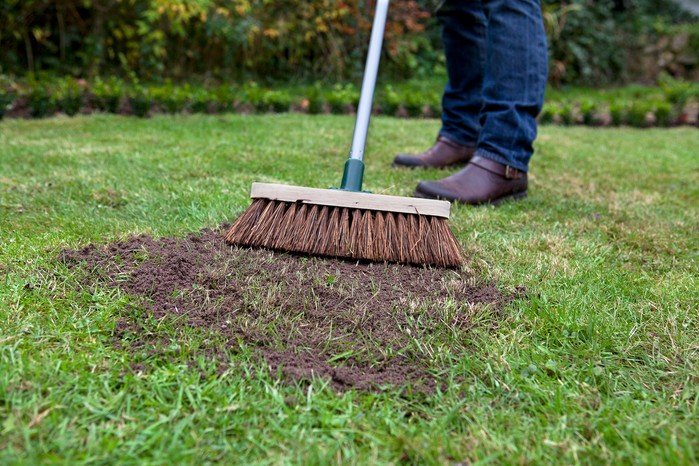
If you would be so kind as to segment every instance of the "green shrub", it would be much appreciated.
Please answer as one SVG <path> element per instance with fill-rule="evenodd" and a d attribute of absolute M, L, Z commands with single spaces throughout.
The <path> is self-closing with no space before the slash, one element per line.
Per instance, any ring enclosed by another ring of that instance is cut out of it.
<path fill-rule="evenodd" d="M 56 82 L 56 89 L 53 97 L 59 109 L 69 116 L 73 116 L 77 114 L 82 107 L 83 99 L 83 89 L 79 83 L 72 77 L 66 77 Z"/>
<path fill-rule="evenodd" d="M 221 85 L 210 90 L 209 93 L 214 106 L 217 112 L 226 113 L 234 111 L 237 102 L 241 93 L 236 87 L 228 85 Z"/>
<path fill-rule="evenodd" d="M 656 124 L 659 126 L 666 127 L 671 125 L 676 117 L 676 114 L 673 115 L 673 110 L 672 105 L 668 102 L 663 100 L 661 101 L 656 101 L 654 104 L 654 109 Z"/>
<path fill-rule="evenodd" d="M 147 117 L 153 104 L 153 100 L 148 89 L 146 87 L 136 84 L 128 91 L 128 98 L 133 114 L 139 117 Z"/>
<path fill-rule="evenodd" d="M 341 84 L 336 84 L 327 95 L 327 101 L 330 107 L 332 113 L 339 114 L 345 114 L 349 108 L 353 106 L 356 108 L 359 96 L 359 92 L 355 86 L 351 84 L 339 85 Z"/>
<path fill-rule="evenodd" d="M 197 88 L 191 92 L 189 100 L 189 105 L 191 109 L 194 113 L 208 113 L 209 109 L 209 104 L 211 100 L 213 100 L 208 91 L 204 88 Z"/>
<path fill-rule="evenodd" d="M 599 109 L 597 102 L 591 99 L 586 99 L 581 101 L 579 109 L 583 124 L 588 126 L 596 124 L 596 119 Z"/>
<path fill-rule="evenodd" d="M 225 85 L 208 89 L 198 86 L 176 85 L 171 82 L 154 86 L 143 86 L 132 76 L 134 84 L 128 87 L 124 82 L 116 78 L 96 79 L 91 86 L 71 78 L 52 79 L 46 76 L 32 77 L 25 83 L 0 79 L 0 90 L 17 90 L 26 99 L 32 116 L 41 117 L 51 113 L 56 106 L 70 115 L 77 113 L 85 96 L 84 89 L 91 89 L 93 102 L 102 111 L 116 112 L 123 97 L 127 98 L 133 114 L 142 117 L 150 113 L 154 104 L 157 111 L 176 113 L 188 108 L 195 112 L 231 111 L 238 105 L 248 106 L 258 112 L 290 112 L 293 102 L 302 102 L 309 113 L 321 113 L 326 103 L 334 113 L 345 113 L 358 103 L 359 91 L 353 84 L 326 86 L 319 82 L 306 87 L 284 86 L 266 89 L 253 82 L 246 83 L 242 89 L 231 85 Z M 654 123 L 658 126 L 687 123 L 687 114 L 679 111 L 676 102 L 688 102 L 695 98 L 695 87 L 690 82 L 666 81 L 664 89 L 641 86 L 630 86 L 594 92 L 584 89 L 573 89 L 564 91 L 548 90 L 545 104 L 538 119 L 541 124 L 555 123 L 569 125 L 581 122 L 590 125 L 601 123 L 601 106 L 609 102 L 607 109 L 612 125 L 626 124 L 641 127 Z M 440 94 L 433 84 L 411 82 L 384 85 L 377 90 L 375 107 L 383 114 L 395 116 L 401 107 L 409 117 L 423 116 L 427 106 L 432 116 L 438 117 L 441 113 Z M 6 92 L 0 95 L 0 105 L 4 111 L 11 99 Z"/>
<path fill-rule="evenodd" d="M 567 126 L 575 124 L 576 115 L 575 106 L 574 102 L 565 101 L 561 103 L 559 115 L 562 123 Z"/>
<path fill-rule="evenodd" d="M 612 125 L 619 126 L 625 123 L 626 119 L 628 105 L 627 102 L 618 100 L 612 102 L 609 106 L 609 112 Z"/>
<path fill-rule="evenodd" d="M 167 83 L 164 85 L 158 85 L 148 86 L 147 91 L 151 98 L 152 104 L 157 106 L 161 111 L 166 112 L 168 111 L 167 101 L 172 93 L 174 89 L 172 83 Z"/>
<path fill-rule="evenodd" d="M 442 110 L 442 103 L 441 101 L 442 95 L 440 92 L 432 91 L 428 91 L 426 99 L 427 104 L 430 117 L 437 118 L 441 116 Z"/>
<path fill-rule="evenodd" d="M 4 90 L 0 88 L 0 119 L 4 118 L 5 113 L 8 108 L 12 103 L 14 101 L 14 97 L 11 93 Z"/>
<path fill-rule="evenodd" d="M 348 2 L 343 0 L 279 1 L 219 0 L 12 0 L 0 2 L 0 62 L 4 72 L 23 73 L 27 66 L 85 76 L 132 69 L 142 80 L 168 78 L 180 80 L 195 76 L 203 76 L 221 79 L 318 79 L 332 76 L 339 80 L 351 79 L 361 73 L 363 58 L 369 38 L 373 8 L 366 2 Z M 391 20 L 399 27 L 386 34 L 382 72 L 387 76 L 400 77 L 430 73 L 441 60 L 438 29 L 429 12 L 434 8 L 427 0 L 398 2 L 391 12 Z M 25 41 L 28 32 L 35 45 L 28 57 Z"/>
<path fill-rule="evenodd" d="M 241 98 L 240 105 L 248 105 L 258 112 L 265 112 L 269 110 L 269 105 L 266 96 L 267 91 L 255 82 L 249 82 L 244 85 L 240 96 Z"/>
<path fill-rule="evenodd" d="M 640 100 L 636 100 L 627 108 L 627 123 L 632 126 L 637 127 L 644 127 L 648 126 L 647 116 L 651 109 L 648 103 L 644 101 Z"/>
<path fill-rule="evenodd" d="M 173 93 L 166 102 L 166 110 L 170 113 L 180 113 L 188 110 L 190 104 L 192 92 L 191 86 L 187 83 L 175 87 Z"/>
<path fill-rule="evenodd" d="M 263 99 L 266 103 L 268 108 L 277 113 L 288 112 L 290 108 L 292 99 L 288 91 L 284 90 L 267 90 L 264 95 Z"/>
<path fill-rule="evenodd" d="M 179 113 L 186 109 L 191 92 L 190 86 L 186 84 L 178 86 L 174 86 L 169 80 L 163 85 L 150 88 L 150 94 L 154 103 L 166 112 L 172 114 Z"/>
<path fill-rule="evenodd" d="M 611 13 L 614 7 L 612 0 L 574 0 L 570 2 L 560 2 L 544 1 L 544 13 L 549 37 L 550 73 L 555 83 L 568 83 L 603 84 L 612 82 L 625 73 L 624 49 L 619 45 L 623 42 Z M 595 27 L 591 28 L 592 23 Z"/>
<path fill-rule="evenodd" d="M 699 96 L 699 85 L 691 82 L 675 79 L 664 73 L 659 80 L 658 84 L 664 94 L 667 101 L 674 105 L 680 112 L 692 98 Z"/>
<path fill-rule="evenodd" d="M 35 118 L 42 118 L 47 116 L 53 112 L 55 107 L 52 92 L 48 89 L 47 84 L 34 81 L 30 81 L 26 96 L 31 116 Z"/>
<path fill-rule="evenodd" d="M 647 68 L 639 67 L 638 57 L 642 49 L 655 42 L 660 25 L 688 20 L 675 1 L 656 0 L 541 0 L 543 14 L 548 38 L 550 74 L 551 82 L 555 84 L 567 84 L 604 85 L 622 82 L 632 82 L 645 77 L 648 72 Z"/>
<path fill-rule="evenodd" d="M 308 105 L 307 110 L 309 114 L 318 114 L 322 113 L 325 102 L 324 94 L 322 88 L 321 83 L 317 82 L 311 86 L 307 88 L 306 93 L 306 97 L 308 101 Z"/>
<path fill-rule="evenodd" d="M 373 13 L 372 2 L 349 2 L 344 0 L 274 1 L 226 0 L 12 0 L 0 2 L 0 61 L 4 72 L 22 74 L 27 67 L 83 76 L 90 76 L 132 70 L 142 79 L 167 78 L 178 80 L 204 76 L 216 79 L 321 79 L 332 77 L 338 82 L 360 76 Z M 664 0 L 541 0 L 549 42 L 552 82 L 599 84 L 635 78 L 630 73 L 638 71 L 638 52 L 655 41 L 662 28 L 693 21 L 690 16 L 677 14 L 675 2 Z M 434 15 L 436 0 L 405 0 L 396 2 L 390 13 L 393 26 L 386 35 L 381 75 L 394 79 L 423 78 L 445 71 L 438 22 Z M 697 50 L 699 34 L 695 26 L 683 31 L 691 34 L 687 50 Z M 32 43 L 26 43 L 28 32 Z"/>
<path fill-rule="evenodd" d="M 400 106 L 401 102 L 401 97 L 392 85 L 386 85 L 380 95 L 380 108 L 382 113 L 386 115 L 394 116 L 397 112 Z"/>
<path fill-rule="evenodd" d="M 671 113 L 675 114 L 677 123 L 682 124 L 687 122 L 688 116 L 685 112 L 688 104 L 692 101 L 699 101 L 699 83 L 696 83 L 673 78 L 664 73 L 659 80 L 659 85 L 664 95 L 666 101 L 672 106 Z"/>
<path fill-rule="evenodd" d="M 111 113 L 117 113 L 123 96 L 125 92 L 125 85 L 122 81 L 114 77 L 104 80 L 98 77 L 92 86 L 92 93 L 94 97 L 95 104 L 100 111 Z"/>
<path fill-rule="evenodd" d="M 541 124 L 552 124 L 556 122 L 556 120 L 560 113 L 560 108 L 557 102 L 546 101 L 538 118 Z"/>
<path fill-rule="evenodd" d="M 418 117 L 423 115 L 423 109 L 425 105 L 425 99 L 423 93 L 416 90 L 411 89 L 407 89 L 403 94 L 401 99 L 404 107 L 407 113 L 411 117 Z"/>

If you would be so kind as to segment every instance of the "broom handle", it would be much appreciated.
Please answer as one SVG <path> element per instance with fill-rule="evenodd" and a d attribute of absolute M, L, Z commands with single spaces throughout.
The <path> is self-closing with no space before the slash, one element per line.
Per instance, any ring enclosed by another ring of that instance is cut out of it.
<path fill-rule="evenodd" d="M 350 158 L 363 160 L 364 151 L 372 107 L 373 96 L 377 77 L 384 32 L 387 15 L 389 0 L 378 0 L 371 33 L 371 36 L 359 101 L 351 149 L 350 154 Z"/>
<path fill-rule="evenodd" d="M 345 165 L 341 189 L 356 191 L 361 191 L 363 171 L 363 158 L 372 107 L 373 96 L 376 82 L 387 15 L 389 0 L 377 0 L 370 41 L 363 79 L 349 158 Z"/>

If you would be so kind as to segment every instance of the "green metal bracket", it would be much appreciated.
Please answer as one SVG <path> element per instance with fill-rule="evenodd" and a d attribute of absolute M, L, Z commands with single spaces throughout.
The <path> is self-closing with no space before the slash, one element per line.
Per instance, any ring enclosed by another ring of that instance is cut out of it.
<path fill-rule="evenodd" d="M 362 192 L 362 187 L 364 168 L 364 164 L 362 160 L 349 158 L 346 162 L 344 168 L 342 181 L 340 189 L 348 191 L 358 192 Z"/>

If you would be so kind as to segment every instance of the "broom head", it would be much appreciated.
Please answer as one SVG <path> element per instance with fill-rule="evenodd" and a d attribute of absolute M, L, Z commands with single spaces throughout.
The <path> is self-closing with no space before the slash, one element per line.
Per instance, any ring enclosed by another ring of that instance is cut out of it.
<path fill-rule="evenodd" d="M 462 250 L 447 223 L 451 204 L 446 201 L 401 197 L 328 189 L 322 189 L 260 183 L 254 183 L 251 190 L 252 204 L 237 220 L 224 237 L 227 242 L 243 246 L 259 247 L 305 254 L 373 261 L 386 261 L 447 267 L 458 267 L 463 264 Z"/>

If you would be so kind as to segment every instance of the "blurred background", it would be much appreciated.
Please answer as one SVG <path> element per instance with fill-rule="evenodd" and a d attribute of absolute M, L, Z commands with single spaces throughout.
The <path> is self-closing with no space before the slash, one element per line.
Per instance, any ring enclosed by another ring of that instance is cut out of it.
<path fill-rule="evenodd" d="M 248 110 L 307 109 L 315 104 L 318 112 L 350 107 L 356 97 L 375 1 L 311 0 L 0 0 L 0 105 L 5 111 L 42 117 L 43 109 L 31 108 L 32 100 L 45 100 L 48 114 L 73 94 L 80 94 L 80 112 L 100 105 L 93 97 L 108 92 L 149 101 L 147 111 L 168 106 L 158 100 L 180 93 L 181 107 L 173 103 L 171 110 L 195 109 L 198 92 L 200 111 L 233 110 L 244 99 Z M 578 89 L 572 93 L 578 120 L 582 118 L 580 89 L 607 89 L 631 86 L 674 88 L 667 104 L 677 106 L 676 100 L 690 101 L 699 75 L 699 0 L 542 0 L 542 6 L 549 43 L 550 89 Z M 446 76 L 434 0 L 394 0 L 390 10 L 382 61 L 380 102 L 386 113 L 438 114 L 439 95 Z M 639 91 L 638 87 L 623 96 L 631 100 Z M 562 108 L 551 118 L 560 119 Z"/>

